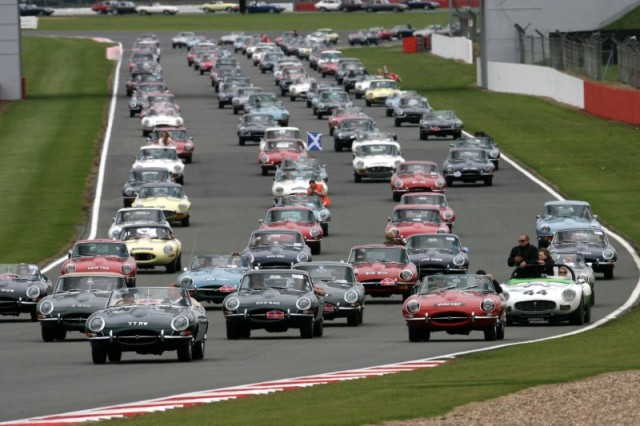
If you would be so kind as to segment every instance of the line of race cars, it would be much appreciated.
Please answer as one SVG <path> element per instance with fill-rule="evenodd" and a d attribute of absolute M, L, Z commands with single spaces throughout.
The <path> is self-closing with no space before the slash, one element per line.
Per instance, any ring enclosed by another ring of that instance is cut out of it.
<path fill-rule="evenodd" d="M 302 339 L 323 335 L 323 320 L 345 317 L 349 326 L 362 324 L 366 294 L 374 298 L 401 294 L 410 341 L 429 340 L 432 331 L 464 334 L 480 329 L 487 340 L 503 339 L 506 323 L 542 320 L 578 324 L 590 321 L 590 306 L 595 302 L 593 269 L 612 279 L 616 255 L 586 202 L 547 202 L 538 227 L 539 245 L 551 238 L 549 249 L 559 260 L 553 275 L 509 281 L 501 286 L 485 274 L 468 274 L 469 258 L 457 235 L 451 234 L 456 217 L 444 194 L 454 178 L 472 182 L 490 171 L 491 179 L 499 163 L 499 151 L 489 135 L 460 138 L 462 125 L 456 117 L 449 131 L 444 124 L 423 126 L 438 136 L 453 135 L 454 144 L 440 174 L 435 162 L 402 159 L 400 145 L 393 134 L 381 132 L 361 108 L 354 107 L 349 92 L 360 93 L 367 106 L 384 103 L 396 127 L 412 117 L 411 108 L 422 108 L 419 126 L 434 113 L 425 98 L 399 89 L 397 80 L 384 75 L 369 75 L 362 64 L 323 44 L 309 51 L 308 61 L 324 78 L 333 74 L 342 85 L 321 83 L 307 74 L 295 47 L 308 44 L 288 33 L 274 43 L 261 41 L 256 37 L 239 35 L 231 40 L 236 56 L 225 46 L 210 40 L 198 40 L 188 51 L 187 64 L 209 77 L 218 94 L 218 107 L 233 106 L 233 114 L 244 113 L 238 128 L 238 143 L 259 142 L 258 162 L 263 175 L 276 171 L 272 192 L 275 203 L 250 238 L 246 248 L 230 255 L 196 255 L 177 281 L 177 287 L 140 289 L 135 286 L 137 268 L 164 266 L 169 274 L 182 269 L 180 241 L 176 238 L 171 224 L 189 225 L 190 204 L 183 190 L 185 164 L 192 162 L 195 146 L 184 125 L 179 106 L 163 81 L 157 37 L 142 35 L 132 49 L 129 66 L 131 77 L 126 84 L 131 118 L 140 113 L 142 133 L 150 139 L 141 149 L 122 190 L 124 204 L 108 233 L 114 239 L 78 240 L 61 269 L 61 276 L 54 288 L 33 264 L 27 274 L 23 265 L 3 265 L 0 277 L 1 314 L 27 312 L 40 321 L 43 341 L 62 340 L 70 330 L 84 331 L 91 341 L 93 362 L 120 361 L 123 351 L 157 354 L 176 349 L 180 362 L 204 358 L 208 322 L 201 301 L 223 304 L 228 339 L 248 338 L 253 328 L 276 332 L 298 327 Z M 385 243 L 352 246 L 347 262 L 312 262 L 312 255 L 320 253 L 321 238 L 328 235 L 331 214 L 322 196 L 307 194 L 308 180 L 327 183 L 327 169 L 311 156 L 298 128 L 288 126 L 289 115 L 275 93 L 254 89 L 242 74 L 237 54 L 241 52 L 264 72 L 272 72 L 281 96 L 304 98 L 319 120 L 326 115 L 336 151 L 352 148 L 354 182 L 367 178 L 390 180 L 393 200 L 398 201 L 385 231 Z M 475 155 L 483 157 L 487 165 L 475 167 Z M 170 133 L 168 146 L 161 143 L 162 132 Z M 559 276 L 561 266 L 569 270 L 569 276 Z M 173 39 L 175 49 L 188 45 Z M 456 158 L 451 152 L 473 153 Z M 270 69 L 261 61 L 274 61 Z"/>

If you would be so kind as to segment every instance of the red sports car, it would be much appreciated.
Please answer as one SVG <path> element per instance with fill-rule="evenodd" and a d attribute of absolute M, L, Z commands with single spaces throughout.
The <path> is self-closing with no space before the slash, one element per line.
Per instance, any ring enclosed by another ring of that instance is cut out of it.
<path fill-rule="evenodd" d="M 425 277 L 421 283 L 416 287 L 416 293 L 405 300 L 402 310 L 408 329 L 409 339 L 412 343 L 430 339 L 431 332 L 440 331 L 445 331 L 449 334 L 460 334 L 467 335 L 472 331 L 483 331 L 485 340 L 491 341 L 504 338 L 505 325 L 506 321 L 505 306 L 490 277 L 485 275 L 448 275 L 433 275 Z"/>
<path fill-rule="evenodd" d="M 427 191 L 440 192 L 444 192 L 446 188 L 446 184 L 445 180 L 438 170 L 437 164 L 430 161 L 405 161 L 399 165 L 391 178 L 391 187 L 394 201 L 400 201 L 401 195 L 410 192 L 423 192 Z"/>
<path fill-rule="evenodd" d="M 130 255 L 125 242 L 117 240 L 101 239 L 95 239 L 93 240 L 82 240 L 75 243 L 72 249 L 69 253 L 69 258 L 61 265 L 61 276 L 67 273 L 82 272 L 110 272 L 123 274 L 128 287 L 135 287 L 137 271 L 137 267 L 135 259 Z"/>
<path fill-rule="evenodd" d="M 445 234 L 450 233 L 449 227 L 441 220 L 440 213 L 437 207 L 429 205 L 398 205 L 394 208 L 392 216 L 388 219 L 388 223 L 385 232 L 386 241 L 389 243 L 400 244 L 405 244 L 407 238 L 412 235 L 417 234 Z"/>
<path fill-rule="evenodd" d="M 330 61 L 328 62 L 324 62 L 318 66 L 318 71 L 321 73 L 322 77 L 327 77 L 325 76 L 331 75 L 335 76 L 337 73 L 337 62 Z"/>
<path fill-rule="evenodd" d="M 262 172 L 263 176 L 267 176 L 270 170 L 275 170 L 280 163 L 286 159 L 296 160 L 305 159 L 308 157 L 303 141 L 296 139 L 270 139 L 265 144 L 264 150 L 259 154 L 258 159 Z"/>
<path fill-rule="evenodd" d="M 409 193 L 402 195 L 399 204 L 402 205 L 417 204 L 435 206 L 439 209 L 442 221 L 447 224 L 451 232 L 456 218 L 455 212 L 448 204 L 445 194 L 441 193 L 425 192 L 417 192 L 415 193 Z"/>
<path fill-rule="evenodd" d="M 404 300 L 410 296 L 418 278 L 416 265 L 411 262 L 404 246 L 383 244 L 370 244 L 352 247 L 348 262 L 353 265 L 357 280 L 364 286 L 366 294 L 376 297 L 389 297 L 395 294 L 401 294 Z"/>
<path fill-rule="evenodd" d="M 340 125 L 343 119 L 350 118 L 357 118 L 361 117 L 366 118 L 370 118 L 367 114 L 363 112 L 361 107 L 346 107 L 342 108 L 337 108 L 333 110 L 332 114 L 328 117 L 329 134 L 333 137 L 334 132 Z"/>
<path fill-rule="evenodd" d="M 185 163 L 192 164 L 193 155 L 195 148 L 192 137 L 189 136 L 187 130 L 184 126 L 176 127 L 156 127 L 149 135 L 149 144 L 158 144 L 160 139 L 160 135 L 162 131 L 167 131 L 175 147 L 179 158 L 183 159 Z"/>
<path fill-rule="evenodd" d="M 264 220 L 260 220 L 261 225 L 259 229 L 283 229 L 298 230 L 302 234 L 306 244 L 310 247 L 313 255 L 320 254 L 321 250 L 321 243 L 323 236 L 323 230 L 321 225 L 310 208 L 295 206 L 289 206 L 287 207 L 274 207 L 269 209 Z"/>

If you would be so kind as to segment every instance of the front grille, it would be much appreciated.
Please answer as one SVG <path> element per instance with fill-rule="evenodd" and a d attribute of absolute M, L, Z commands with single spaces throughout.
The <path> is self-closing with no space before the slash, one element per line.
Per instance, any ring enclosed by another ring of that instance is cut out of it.
<path fill-rule="evenodd" d="M 90 313 L 69 313 L 62 316 L 61 319 L 62 324 L 72 326 L 85 325 L 86 321 L 90 315 Z"/>
<path fill-rule="evenodd" d="M 376 173 L 380 174 L 387 173 L 391 173 L 392 171 L 393 170 L 389 167 L 380 166 L 376 167 L 372 167 L 367 169 L 367 172 L 372 173 Z"/>
<path fill-rule="evenodd" d="M 155 331 L 144 329 L 128 329 L 117 334 L 116 337 L 118 341 L 121 345 L 131 346 L 144 345 L 148 345 L 155 342 L 159 340 L 159 334 Z"/>
<path fill-rule="evenodd" d="M 543 300 L 518 302 L 514 306 L 517 311 L 537 313 L 542 313 L 554 310 L 556 307 L 556 303 L 552 301 Z"/>
<path fill-rule="evenodd" d="M 153 254 L 149 253 L 134 253 L 133 256 L 136 261 L 151 261 L 155 260 L 155 256 Z"/>
<path fill-rule="evenodd" d="M 469 321 L 469 317 L 467 314 L 459 312 L 451 312 L 447 313 L 441 313 L 431 317 L 431 321 L 443 324 L 453 325 Z"/>

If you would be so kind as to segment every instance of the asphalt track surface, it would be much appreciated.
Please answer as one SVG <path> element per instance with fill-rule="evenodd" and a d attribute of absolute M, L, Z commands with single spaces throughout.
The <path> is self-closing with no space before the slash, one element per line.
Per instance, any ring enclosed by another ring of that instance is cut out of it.
<path fill-rule="evenodd" d="M 442 333 L 433 334 L 430 342 L 410 343 L 401 313 L 400 296 L 389 299 L 367 299 L 363 325 L 357 328 L 347 327 L 344 319 L 325 323 L 324 337 L 301 341 L 297 329 L 277 335 L 255 330 L 249 340 L 227 341 L 220 305 L 207 305 L 210 324 L 205 360 L 179 364 L 173 351 L 159 356 L 124 353 L 122 362 L 96 366 L 91 361 L 90 346 L 81 333 L 70 333 L 64 342 L 43 343 L 39 324 L 30 322 L 27 315 L 0 318 L 0 356 L 2 367 L 0 422 L 162 397 L 169 395 L 432 357 L 497 345 L 504 342 L 484 342 L 482 332 L 473 332 L 468 336 L 452 336 Z M 271 190 L 272 177 L 262 176 L 257 163 L 258 145 L 239 146 L 235 132 L 238 118 L 229 107 L 220 110 L 208 78 L 187 67 L 185 49 L 171 50 L 170 34 L 159 33 L 163 49 L 162 62 L 167 82 L 180 103 L 188 130 L 195 140 L 196 149 L 193 163 L 186 166 L 184 187 L 193 204 L 191 227 L 175 226 L 175 232 L 183 244 L 183 264 L 187 265 L 192 255 L 208 253 L 227 254 L 245 247 L 249 236 L 272 203 Z M 505 259 L 522 231 L 535 236 L 535 216 L 552 196 L 503 160 L 491 186 L 458 184 L 445 192 L 458 217 L 453 229 L 470 250 L 471 272 L 482 267 L 504 282 L 510 272 Z M 314 154 L 327 164 L 333 220 L 317 260 L 345 260 L 352 245 L 382 242 L 386 221 L 394 206 L 389 182 L 353 182 L 350 152 L 334 153 L 325 120 L 317 120 L 303 102 L 281 98 L 292 114 L 290 124 L 306 132 L 324 132 L 325 150 Z M 121 67 L 118 94 L 98 226 L 98 236 L 105 236 L 113 215 L 122 204 L 120 190 L 139 147 L 144 143 L 138 118 L 129 118 L 124 87 L 127 71 Z M 613 281 L 596 281 L 596 303 L 592 311 L 593 322 L 605 316 L 627 301 L 639 277 L 631 257 L 618 245 L 619 260 Z M 404 125 L 397 129 L 382 107 L 364 107 L 363 100 L 357 100 L 384 130 L 396 132 L 406 159 L 427 159 L 442 164 L 451 139 L 419 141 L 417 126 Z M 507 326 L 504 343 L 515 343 L 578 330 L 577 326 L 561 325 Z M 138 286 L 166 285 L 178 276 L 160 270 L 138 272 Z M 275 91 L 272 75 L 260 73 L 247 58 L 238 56 L 246 74 L 259 86 Z M 126 59 L 137 33 L 99 34 L 122 43 Z M 56 282 L 56 268 L 47 275 Z"/>

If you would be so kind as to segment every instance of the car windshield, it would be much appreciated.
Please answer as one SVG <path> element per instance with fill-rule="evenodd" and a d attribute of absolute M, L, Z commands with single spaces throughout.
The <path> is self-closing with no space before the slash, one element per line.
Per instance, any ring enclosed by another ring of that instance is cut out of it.
<path fill-rule="evenodd" d="M 129 257 L 129 254 L 126 245 L 120 242 L 88 242 L 84 243 L 79 243 L 75 244 L 72 250 L 71 255 L 72 258 L 98 256 L 106 256 Z"/>
<path fill-rule="evenodd" d="M 437 167 L 435 164 L 423 163 L 401 163 L 398 167 L 397 174 L 401 175 L 406 174 L 415 174 L 419 173 L 431 175 L 437 175 Z"/>
<path fill-rule="evenodd" d="M 129 226 L 122 229 L 118 239 L 123 240 L 130 240 L 143 238 L 154 239 L 159 239 L 168 240 L 172 239 L 172 235 L 171 231 L 169 227 L 163 227 L 143 226 L 135 227 Z"/>
<path fill-rule="evenodd" d="M 265 223 L 284 222 L 307 223 L 311 223 L 315 222 L 315 217 L 311 211 L 299 209 L 301 210 L 287 209 L 283 210 L 277 209 L 279 210 L 270 210 L 266 216 Z"/>
<path fill-rule="evenodd" d="M 407 250 L 410 254 L 430 249 L 443 250 L 457 253 L 458 252 L 462 251 L 459 240 L 455 236 L 439 234 L 431 234 L 427 235 L 414 235 L 409 237 L 406 244 Z"/>
<path fill-rule="evenodd" d="M 398 156 L 398 151 L 396 145 L 362 145 L 357 148 L 357 155 L 362 157 L 367 156 L 385 155 L 394 156 Z"/>
<path fill-rule="evenodd" d="M 401 204 L 415 204 L 432 205 L 436 205 L 445 208 L 448 206 L 446 199 L 446 197 L 441 194 L 433 194 L 406 194 L 402 196 L 401 200 Z"/>
<path fill-rule="evenodd" d="M 131 182 L 144 183 L 167 182 L 172 178 L 169 171 L 165 169 L 152 170 L 144 169 L 136 169 L 131 171 Z"/>
<path fill-rule="evenodd" d="M 140 160 L 148 160 L 165 159 L 178 161 L 177 151 L 175 149 L 159 148 L 144 148 L 139 151 L 138 158 Z"/>
<path fill-rule="evenodd" d="M 553 242 L 560 243 L 572 243 L 576 242 L 596 244 L 607 244 L 606 236 L 603 231 L 597 230 L 581 229 L 579 230 L 564 230 L 556 232 L 553 239 Z"/>
<path fill-rule="evenodd" d="M 246 124 L 255 124 L 272 125 L 277 124 L 273 116 L 269 114 L 248 114 L 244 116 L 244 120 Z"/>
<path fill-rule="evenodd" d="M 183 141 L 188 139 L 188 135 L 186 130 L 172 129 L 162 129 L 158 130 L 155 130 L 151 132 L 150 136 L 149 136 L 151 140 L 155 140 L 160 139 L 161 132 L 166 131 L 169 135 L 169 137 L 175 141 Z"/>
<path fill-rule="evenodd" d="M 545 206 L 545 211 L 543 215 L 553 217 L 571 218 L 582 219 L 592 219 L 592 215 L 589 205 L 569 204 L 561 205 L 557 204 Z"/>
<path fill-rule="evenodd" d="M 179 198 L 181 199 L 186 198 L 184 193 L 182 187 L 178 186 L 141 186 L 138 197 L 141 199 L 159 197 L 164 197 Z"/>
<path fill-rule="evenodd" d="M 418 294 L 424 295 L 425 294 L 434 293 L 451 290 L 466 290 L 481 291 L 495 293 L 495 288 L 492 279 L 485 275 L 458 275 L 453 274 L 449 275 L 434 275 L 425 277 L 419 287 Z"/>
<path fill-rule="evenodd" d="M 450 152 L 450 156 L 451 160 L 456 161 L 464 161 L 468 160 L 477 161 L 482 161 L 482 162 L 486 161 L 486 155 L 484 151 L 478 150 L 454 150 Z"/>
<path fill-rule="evenodd" d="M 85 291 L 95 291 L 108 292 L 119 289 L 126 289 L 127 287 L 123 277 L 114 275 L 110 276 L 96 275 L 91 275 L 73 276 L 63 275 L 58 280 L 54 293 Z"/>
<path fill-rule="evenodd" d="M 300 139 L 300 131 L 297 129 L 278 128 L 276 129 L 270 129 L 265 132 L 265 139 L 291 138 L 292 139 Z"/>
<path fill-rule="evenodd" d="M 370 84 L 369 88 L 372 89 L 396 89 L 398 84 L 394 81 L 372 81 Z"/>
<path fill-rule="evenodd" d="M 111 293 L 107 306 L 112 307 L 141 306 L 152 306 L 167 305 L 187 307 L 191 307 L 191 301 L 187 289 L 176 287 L 146 287 L 142 288 L 134 288 L 118 290 Z"/>
<path fill-rule="evenodd" d="M 373 247 L 353 249 L 350 254 L 349 261 L 351 263 L 374 262 L 407 263 L 409 262 L 407 253 L 405 247 Z"/>
<path fill-rule="evenodd" d="M 308 292 L 312 291 L 311 283 L 306 274 L 293 272 L 289 273 L 284 272 L 272 273 L 257 272 L 255 273 L 246 274 L 242 279 L 239 289 L 251 291 L 256 290 L 264 290 L 269 288 L 286 289 Z"/>
<path fill-rule="evenodd" d="M 350 283 L 356 282 L 353 269 L 347 265 L 330 265 L 308 263 L 297 265 L 294 268 L 303 270 L 309 273 L 313 282 L 327 282 Z"/>
<path fill-rule="evenodd" d="M 285 140 L 287 141 L 279 140 L 271 140 L 266 143 L 265 150 L 281 150 L 300 151 L 302 150 L 301 143 L 296 140 Z"/>
<path fill-rule="evenodd" d="M 403 209 L 394 210 L 392 218 L 392 223 L 409 222 L 418 222 L 422 223 L 426 222 L 431 223 L 438 224 L 441 222 L 440 218 L 440 214 L 438 210 L 432 209 Z"/>
<path fill-rule="evenodd" d="M 551 254 L 553 259 L 554 259 L 555 263 L 567 265 L 574 268 L 586 268 L 587 265 L 582 254 L 578 253 L 556 253 L 552 252 Z"/>
<path fill-rule="evenodd" d="M 295 206 L 297 205 L 309 207 L 314 209 L 318 209 L 323 208 L 324 205 L 320 197 L 316 195 L 309 196 L 296 194 L 292 195 L 283 197 L 279 200 L 279 205 L 286 206 Z"/>
<path fill-rule="evenodd" d="M 240 268 L 247 268 L 249 265 L 246 258 L 239 255 L 202 255 L 193 258 L 189 269 L 193 271 L 211 268 L 231 268 L 235 269 Z"/>
<path fill-rule="evenodd" d="M 342 102 L 346 102 L 349 100 L 349 96 L 346 92 L 334 91 L 329 91 L 321 93 L 320 100 L 321 102 L 334 101 Z"/>
<path fill-rule="evenodd" d="M 428 106 L 427 102 L 424 99 L 420 98 L 401 98 L 399 102 L 399 106 L 402 108 L 427 108 Z"/>
<path fill-rule="evenodd" d="M 300 233 L 286 232 L 255 232 L 252 236 L 249 245 L 250 247 L 254 247 L 268 245 L 292 246 L 299 247 L 303 247 L 304 241 Z"/>
<path fill-rule="evenodd" d="M 154 209 L 136 208 L 137 209 L 123 210 L 119 211 L 115 219 L 115 224 L 120 224 L 130 222 L 150 221 L 151 222 L 164 222 L 165 218 L 162 210 L 158 209 Z"/>
<path fill-rule="evenodd" d="M 8 276 L 12 279 L 17 280 L 23 280 L 27 281 L 40 280 L 41 276 L 40 271 L 37 265 L 31 264 L 22 263 L 20 264 L 0 264 L 0 281 Z"/>
<path fill-rule="evenodd" d="M 426 114 L 426 118 L 430 119 L 441 120 L 452 120 L 456 117 L 452 111 L 432 111 L 427 113 Z"/>
<path fill-rule="evenodd" d="M 371 131 L 375 130 L 375 121 L 368 119 L 346 119 L 341 122 L 340 130 L 346 131 L 361 130 L 371 130 Z"/>
<path fill-rule="evenodd" d="M 280 173 L 279 174 L 276 179 L 278 181 L 301 180 L 308 181 L 312 179 L 317 181 L 321 181 L 320 175 L 316 170 L 312 169 L 296 169 L 292 170 L 285 170 Z"/>

